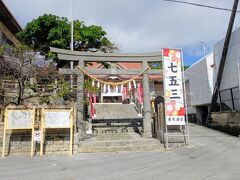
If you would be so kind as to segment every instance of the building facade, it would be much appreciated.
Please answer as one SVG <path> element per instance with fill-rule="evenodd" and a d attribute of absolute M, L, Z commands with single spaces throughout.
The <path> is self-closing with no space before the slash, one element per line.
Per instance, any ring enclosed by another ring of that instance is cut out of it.
<path fill-rule="evenodd" d="M 2 0 L 0 0 L 0 44 L 4 44 L 15 45 L 18 43 L 18 39 L 16 38 L 16 34 L 22 30 L 20 26 L 5 4 L 4 4 Z"/>
<path fill-rule="evenodd" d="M 212 96 L 215 83 L 222 54 L 223 47 L 225 39 L 222 39 L 213 46 L 213 51 L 209 54 L 198 61 L 188 68 L 185 72 L 185 78 L 187 97 L 187 102 L 189 111 L 188 114 L 195 115 L 196 119 L 199 124 L 205 124 L 206 117 L 208 113 L 208 109 L 210 106 Z M 239 80 L 240 60 L 240 28 L 237 28 L 232 34 L 227 57 L 226 60 L 221 83 L 218 101 L 219 107 L 218 106 L 219 111 L 236 111 L 240 110 L 240 105 L 239 86 L 240 78 Z"/>

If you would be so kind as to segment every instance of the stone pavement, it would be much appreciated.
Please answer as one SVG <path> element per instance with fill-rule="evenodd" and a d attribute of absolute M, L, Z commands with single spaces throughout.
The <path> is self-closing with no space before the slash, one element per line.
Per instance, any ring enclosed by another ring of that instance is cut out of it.
<path fill-rule="evenodd" d="M 181 148 L 166 152 L 133 152 L 111 153 L 85 154 L 79 154 L 71 157 L 62 155 L 61 156 L 39 157 L 31 158 L 26 156 L 22 157 L 8 157 L 0 160 L 0 179 L 3 180 L 74 180 L 120 180 L 162 180 L 170 180 L 174 179 L 181 180 L 240 180 L 240 138 L 230 136 L 214 130 L 191 124 L 190 128 L 191 134 L 191 146 Z"/>

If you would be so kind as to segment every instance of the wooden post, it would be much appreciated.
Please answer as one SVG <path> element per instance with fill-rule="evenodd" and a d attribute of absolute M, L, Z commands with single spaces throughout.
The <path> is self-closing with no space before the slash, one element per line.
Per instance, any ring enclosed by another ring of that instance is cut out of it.
<path fill-rule="evenodd" d="M 32 126 L 32 130 L 31 145 L 31 157 L 33 157 L 34 142 L 34 130 L 35 126 L 34 128 L 35 124 L 35 109 L 34 107 L 31 114 Z"/>
<path fill-rule="evenodd" d="M 7 109 L 6 107 L 4 114 L 4 125 L 3 140 L 2 155 L 3 158 L 5 155 L 5 149 L 6 139 L 6 135 L 7 121 L 8 117 L 7 119 Z"/>
<path fill-rule="evenodd" d="M 73 152 L 73 114 L 74 112 L 72 107 L 71 109 L 70 124 L 70 156 L 72 156 Z"/>
<path fill-rule="evenodd" d="M 43 150 L 44 140 L 44 116 L 43 118 L 44 114 L 43 112 L 44 110 L 45 109 L 41 108 L 41 114 L 40 112 L 41 116 L 41 136 L 40 151 L 40 156 L 44 155 L 43 154 Z"/>

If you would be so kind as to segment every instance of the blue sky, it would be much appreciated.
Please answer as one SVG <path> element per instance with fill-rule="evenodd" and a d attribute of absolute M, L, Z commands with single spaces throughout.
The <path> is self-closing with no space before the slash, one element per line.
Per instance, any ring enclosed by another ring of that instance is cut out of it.
<path fill-rule="evenodd" d="M 204 41 L 208 53 L 212 49 L 214 44 L 225 36 L 230 15 L 230 12 L 216 10 L 197 7 L 192 6 L 167 2 L 160 0 L 90 0 L 86 1 L 82 0 L 75 0 L 75 19 L 79 19 L 83 21 L 88 25 L 95 24 L 102 26 L 107 33 L 109 39 L 120 47 L 121 52 L 135 53 L 138 52 L 151 52 L 160 51 L 162 47 L 171 47 L 182 48 L 184 51 L 184 59 L 185 65 L 190 65 L 203 56 L 203 45 L 200 41 Z M 70 0 L 23 0 L 19 1 L 13 0 L 3 0 L 23 28 L 27 22 L 45 13 L 51 13 L 63 17 L 70 17 Z M 233 0 L 190 0 L 192 2 L 227 8 L 232 8 Z M 240 25 L 240 19 L 238 14 L 234 25 L 237 27 Z"/>

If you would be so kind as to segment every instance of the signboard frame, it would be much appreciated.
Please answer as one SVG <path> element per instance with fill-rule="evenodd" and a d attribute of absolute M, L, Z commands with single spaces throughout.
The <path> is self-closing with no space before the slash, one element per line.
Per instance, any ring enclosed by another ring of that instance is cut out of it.
<path fill-rule="evenodd" d="M 41 111 L 41 135 L 40 152 L 40 156 L 44 155 L 43 154 L 43 148 L 45 137 L 46 128 L 47 129 L 70 129 L 70 136 L 69 151 L 70 156 L 72 156 L 73 146 L 73 126 L 74 112 L 74 108 L 58 108 L 60 109 L 54 108 L 42 108 Z M 69 122 L 70 120 L 69 126 L 56 126 L 46 127 L 45 124 L 46 112 L 68 112 L 70 113 Z"/>
<path fill-rule="evenodd" d="M 8 106 L 5 110 L 4 115 L 4 124 L 3 139 L 2 156 L 3 157 L 5 157 L 5 153 L 6 139 L 6 134 L 8 130 L 31 130 L 31 157 L 33 157 L 34 139 L 33 141 L 34 131 L 35 115 L 35 108 L 23 108 L 25 109 L 17 108 L 8 108 Z M 12 111 L 29 112 L 32 114 L 30 115 L 31 121 L 31 125 L 28 127 L 16 127 L 12 128 L 8 127 L 9 121 L 8 113 Z"/>
<path fill-rule="evenodd" d="M 165 67 L 164 50 L 169 50 L 178 51 L 180 52 L 180 56 L 181 68 L 181 72 L 182 90 L 182 96 L 184 107 L 184 114 L 185 120 L 184 118 L 184 123 L 174 124 L 169 124 L 167 123 L 166 112 L 167 108 L 165 107 L 165 137 L 164 139 L 166 151 L 169 147 L 168 145 L 169 143 L 168 137 L 171 136 L 180 136 L 184 137 L 184 140 L 185 144 L 189 145 L 189 128 L 187 110 L 186 93 L 185 81 L 184 70 L 183 55 L 183 51 L 182 49 L 172 48 L 168 48 L 164 47 L 166 48 L 162 48 L 162 56 L 163 68 L 164 86 L 164 94 L 165 104 L 166 106 L 166 100 L 165 93 L 166 89 L 165 80 L 166 75 L 165 74 Z M 182 130 L 183 134 L 169 134 L 168 129 L 168 125 L 178 125 L 182 126 Z M 185 130 L 187 130 L 187 135 L 185 131 Z"/>

